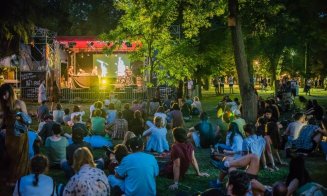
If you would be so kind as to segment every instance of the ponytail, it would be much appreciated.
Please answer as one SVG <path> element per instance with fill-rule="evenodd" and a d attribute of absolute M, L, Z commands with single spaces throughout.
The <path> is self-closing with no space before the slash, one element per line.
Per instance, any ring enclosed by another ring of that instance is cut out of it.
<path fill-rule="evenodd" d="M 34 175 L 33 186 L 38 186 L 39 176 L 39 174 L 36 174 Z"/>

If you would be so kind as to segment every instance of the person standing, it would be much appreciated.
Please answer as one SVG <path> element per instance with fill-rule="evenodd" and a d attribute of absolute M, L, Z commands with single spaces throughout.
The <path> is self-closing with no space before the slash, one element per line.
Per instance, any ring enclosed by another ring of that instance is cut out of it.
<path fill-rule="evenodd" d="M 220 94 L 219 90 L 219 86 L 218 77 L 215 76 L 212 82 L 213 82 L 214 87 L 215 89 L 215 93 L 216 95 Z"/>
<path fill-rule="evenodd" d="M 234 80 L 233 76 L 231 76 L 228 78 L 229 88 L 230 94 L 233 94 L 233 90 Z"/>
<path fill-rule="evenodd" d="M 40 85 L 38 88 L 38 103 L 40 103 L 41 105 L 42 102 L 47 100 L 46 93 L 45 80 L 41 80 Z"/>
<path fill-rule="evenodd" d="M 53 81 L 53 84 L 50 90 L 50 93 L 51 103 L 52 101 L 51 106 L 51 110 L 49 111 L 53 111 L 53 107 L 55 103 L 56 104 L 60 102 L 59 100 L 60 94 L 60 90 L 56 82 L 57 81 Z"/>
<path fill-rule="evenodd" d="M 188 96 L 192 97 L 193 93 L 194 84 L 193 80 L 189 79 L 191 80 L 188 80 L 187 85 L 188 92 Z"/>
<path fill-rule="evenodd" d="M 220 93 L 224 94 L 224 88 L 225 78 L 223 75 L 220 79 Z"/>
<path fill-rule="evenodd" d="M 12 87 L 10 84 L 2 84 L 0 88 L 0 127 L 1 133 L 0 135 L 1 139 L 5 139 L 5 146 L 1 147 L 6 150 L 7 155 L 8 155 L 6 160 L 1 160 L 0 162 L 5 162 L 8 176 L 7 175 L 6 181 L 8 186 L 15 186 L 16 181 L 22 176 L 26 175 L 28 172 L 29 155 L 28 140 L 28 135 L 27 131 L 19 134 L 19 136 L 15 135 L 14 125 L 16 117 L 16 112 L 19 111 L 27 114 L 26 104 L 23 101 L 16 99 L 16 96 Z"/>

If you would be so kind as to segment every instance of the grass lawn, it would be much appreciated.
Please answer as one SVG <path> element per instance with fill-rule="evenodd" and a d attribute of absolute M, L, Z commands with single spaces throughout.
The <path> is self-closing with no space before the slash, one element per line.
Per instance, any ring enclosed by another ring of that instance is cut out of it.
<path fill-rule="evenodd" d="M 206 189 L 209 188 L 208 182 L 211 180 L 216 178 L 219 172 L 210 165 L 209 160 L 209 149 L 196 149 L 196 156 L 201 171 L 209 173 L 211 177 L 197 177 L 193 169 L 191 167 L 185 177 L 180 182 L 180 190 L 193 194 Z M 306 158 L 306 165 L 313 180 L 327 187 L 327 162 L 322 154 L 318 152 L 317 156 Z M 221 98 L 221 96 L 215 96 L 212 89 L 203 93 L 202 103 L 204 110 L 208 112 L 212 123 L 216 122 L 215 107 L 216 105 Z M 280 166 L 280 170 L 277 172 L 260 171 L 258 180 L 267 185 L 270 185 L 277 181 L 284 180 L 288 171 L 288 167 L 284 167 Z M 157 195 L 173 195 L 177 192 L 169 191 L 168 187 L 173 181 L 170 179 L 159 177 L 157 179 Z M 314 89 L 311 94 L 312 96 L 305 98 L 312 99 L 317 99 L 320 104 L 327 108 L 327 97 L 326 99 L 327 92 L 319 89 Z M 63 172 L 59 170 L 51 170 L 47 173 L 54 178 L 57 183 L 66 183 Z M 194 117 L 191 122 L 186 123 L 187 127 L 190 127 L 199 121 L 198 117 Z M 36 109 L 36 105 L 32 103 L 26 103 L 30 112 Z M 265 97 L 271 95 L 272 91 L 262 92 L 259 89 L 259 95 Z M 96 159 L 103 154 L 103 150 L 98 149 L 94 151 Z M 89 111 L 89 104 L 83 103 L 81 106 L 84 111 Z M 231 95 L 231 98 L 239 97 L 238 89 L 235 89 L 235 94 Z M 0 195 L 8 195 L 9 191 L 0 190 Z M 291 114 L 284 114 L 283 119 L 290 119 Z M 64 104 L 62 106 L 72 108 L 72 104 Z M 170 132 L 169 137 L 169 142 L 172 143 L 172 137 Z M 113 141 L 114 145 L 119 143 L 122 141 Z M 37 122 L 31 127 L 36 128 L 37 126 Z M 228 92 L 227 87 L 224 92 Z M 297 106 L 300 104 L 296 101 Z M 88 117 L 88 114 L 84 115 Z"/>

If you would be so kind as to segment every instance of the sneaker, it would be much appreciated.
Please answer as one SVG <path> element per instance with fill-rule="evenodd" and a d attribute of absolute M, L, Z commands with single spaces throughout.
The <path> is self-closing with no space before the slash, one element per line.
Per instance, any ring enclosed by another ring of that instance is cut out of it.
<path fill-rule="evenodd" d="M 216 168 L 226 173 L 228 173 L 228 166 L 227 168 L 224 164 L 224 161 L 218 161 L 211 159 L 210 158 L 210 163 Z"/>
<path fill-rule="evenodd" d="M 216 179 L 214 180 L 209 181 L 209 186 L 210 188 L 214 188 L 218 189 L 223 187 L 223 184 L 221 182 L 219 183 L 218 184 Z"/>

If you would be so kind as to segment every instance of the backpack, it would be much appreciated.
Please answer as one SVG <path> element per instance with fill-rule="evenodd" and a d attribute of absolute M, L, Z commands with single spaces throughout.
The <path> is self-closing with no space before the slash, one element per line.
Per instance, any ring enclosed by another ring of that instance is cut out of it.
<path fill-rule="evenodd" d="M 16 136 L 20 136 L 20 134 L 29 132 L 28 131 L 28 127 L 32 122 L 32 121 L 31 117 L 27 114 L 23 112 L 17 112 L 16 115 L 16 117 L 14 125 L 14 135 Z"/>

